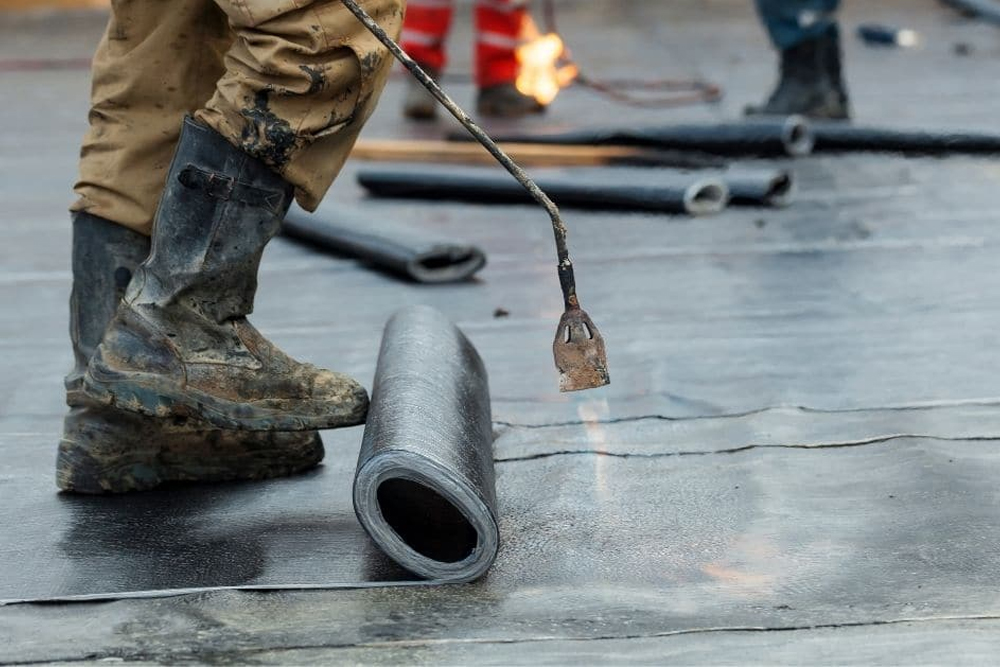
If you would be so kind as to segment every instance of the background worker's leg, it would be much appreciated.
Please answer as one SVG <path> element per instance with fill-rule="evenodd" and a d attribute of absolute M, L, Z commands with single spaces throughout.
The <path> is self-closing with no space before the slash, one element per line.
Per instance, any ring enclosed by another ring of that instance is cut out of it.
<path fill-rule="evenodd" d="M 172 0 L 163 3 L 144 0 L 113 0 L 110 23 L 94 57 L 90 128 L 81 150 L 80 176 L 75 188 L 79 198 L 72 208 L 118 223 L 148 236 L 152 221 L 184 115 L 195 111 L 210 98 L 223 71 L 222 57 L 233 39 L 225 16 L 211 0 Z"/>
<path fill-rule="evenodd" d="M 406 8 L 406 15 L 403 27 L 401 46 L 431 77 L 437 79 L 445 68 L 446 60 L 445 42 L 453 17 L 453 7 L 452 0 L 408 0 Z M 407 117 L 420 120 L 432 119 L 436 114 L 438 101 L 413 77 L 407 73 L 407 89 L 403 111 Z"/>
<path fill-rule="evenodd" d="M 513 82 L 517 79 L 518 68 L 516 49 L 520 43 L 522 27 L 528 13 L 525 0 L 479 0 L 475 5 L 476 50 L 475 81 L 482 88 Z"/>
<path fill-rule="evenodd" d="M 839 0 L 756 0 L 756 7 L 774 45 L 779 51 L 783 51 L 804 41 L 814 39 L 828 32 L 836 22 L 835 14 L 839 6 Z"/>
<path fill-rule="evenodd" d="M 484 115 L 514 117 L 541 111 L 543 107 L 532 98 L 520 93 L 515 86 L 519 68 L 516 51 L 521 42 L 524 23 L 529 15 L 526 0 L 478 0 L 475 6 L 476 39 L 475 52 L 475 81 L 479 88 L 477 106 L 479 113 Z"/>
<path fill-rule="evenodd" d="M 850 114 L 847 90 L 843 77 L 839 29 L 835 14 L 839 4 L 838 0 L 756 0 L 757 7 L 773 43 L 780 53 L 780 74 L 778 84 L 763 105 L 747 106 L 747 114 L 776 115 L 800 114 L 823 119 L 847 119 Z"/>
<path fill-rule="evenodd" d="M 225 58 L 225 70 L 212 97 L 195 117 L 219 133 L 235 146 L 264 162 L 295 187 L 296 198 L 305 209 L 314 210 L 339 172 L 363 126 L 374 109 L 390 69 L 392 56 L 338 0 L 215 0 L 228 16 L 236 38 Z M 359 4 L 395 38 L 400 34 L 403 18 L 403 0 L 365 0 Z"/>
<path fill-rule="evenodd" d="M 406 4 L 406 14 L 402 33 L 401 46 L 424 69 L 439 73 L 444 69 L 447 61 L 445 47 L 445 43 L 453 17 L 453 0 L 408 0 Z"/>

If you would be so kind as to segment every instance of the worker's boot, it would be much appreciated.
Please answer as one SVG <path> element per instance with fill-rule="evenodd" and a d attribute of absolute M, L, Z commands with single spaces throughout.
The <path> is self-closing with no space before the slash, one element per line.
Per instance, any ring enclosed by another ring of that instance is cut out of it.
<path fill-rule="evenodd" d="M 313 467 L 323 459 L 324 449 L 317 432 L 274 433 L 218 430 L 200 422 L 147 417 L 97 404 L 82 391 L 83 374 L 136 269 L 149 253 L 149 238 L 124 227 L 85 213 L 76 213 L 73 225 L 73 286 L 70 304 L 70 333 L 76 363 L 65 381 L 70 411 L 64 422 L 64 434 L 58 449 L 55 478 L 59 489 L 84 493 L 122 492 L 147 489 L 169 481 L 213 481 L 237 479 L 258 479 L 286 475 Z"/>
<path fill-rule="evenodd" d="M 294 189 L 263 163 L 236 148 L 214 130 L 186 118 L 155 219 L 150 257 L 139 267 L 89 366 L 83 382 L 86 393 L 100 403 L 151 416 L 200 418 L 220 428 L 285 431 L 331 428 L 358 424 L 364 421 L 368 403 L 366 391 L 349 377 L 295 361 L 264 338 L 245 318 L 252 310 L 260 258 L 265 245 L 278 232 Z"/>
<path fill-rule="evenodd" d="M 783 116 L 797 114 L 819 119 L 847 119 L 850 115 L 848 97 L 841 73 L 841 51 L 838 28 L 834 26 L 821 37 L 805 41 L 781 52 L 780 81 L 768 100 L 761 106 L 747 106 L 746 115 L 770 115 Z"/>
<path fill-rule="evenodd" d="M 404 116 L 414 120 L 431 120 L 436 117 L 438 102 L 428 90 L 413 76 L 406 72 L 407 81 L 403 109 Z M 424 67 L 425 72 L 433 79 L 437 81 L 441 73 L 438 69 Z"/>
<path fill-rule="evenodd" d="M 515 118 L 544 112 L 545 106 L 540 103 L 533 97 L 521 93 L 512 82 L 479 89 L 477 100 L 477 110 L 480 115 L 501 118 Z"/>
<path fill-rule="evenodd" d="M 832 37 L 823 41 L 821 60 L 824 71 L 833 88 L 836 92 L 837 102 L 834 106 L 836 113 L 827 117 L 834 119 L 848 119 L 851 115 L 849 97 L 843 75 L 843 62 L 842 49 L 839 37 L 839 29 L 835 24 L 831 30 Z"/>

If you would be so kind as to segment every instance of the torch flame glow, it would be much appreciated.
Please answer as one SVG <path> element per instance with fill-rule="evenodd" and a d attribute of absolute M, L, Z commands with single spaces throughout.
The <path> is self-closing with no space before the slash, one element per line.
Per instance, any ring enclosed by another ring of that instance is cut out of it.
<path fill-rule="evenodd" d="M 522 29 L 523 44 L 516 49 L 516 55 L 519 65 L 519 71 L 515 86 L 521 93 L 533 97 L 542 105 L 548 105 L 554 100 L 562 88 L 569 86 L 578 75 L 578 68 L 573 64 L 562 60 L 566 54 L 566 47 L 557 33 L 541 34 L 531 17 L 526 17 Z"/>

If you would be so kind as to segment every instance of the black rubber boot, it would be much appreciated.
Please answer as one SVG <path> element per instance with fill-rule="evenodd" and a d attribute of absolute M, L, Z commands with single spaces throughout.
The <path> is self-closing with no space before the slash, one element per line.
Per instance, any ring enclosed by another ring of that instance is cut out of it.
<path fill-rule="evenodd" d="M 403 108 L 403 113 L 405 117 L 415 120 L 431 120 L 435 118 L 437 113 L 438 102 L 428 90 L 414 77 L 407 72 L 407 85 Z M 424 67 L 424 69 L 433 80 L 437 81 L 441 72 L 433 68 Z"/>
<path fill-rule="evenodd" d="M 539 103 L 535 98 L 525 95 L 519 91 L 513 83 L 507 83 L 480 89 L 477 98 L 477 110 L 480 115 L 501 118 L 514 118 L 545 112 L 545 106 Z"/>
<path fill-rule="evenodd" d="M 149 239 L 122 226 L 85 213 L 77 213 L 73 223 L 73 288 L 70 303 L 70 330 L 76 365 L 66 377 L 67 402 L 71 409 L 64 422 L 64 434 L 57 453 L 56 482 L 61 490 L 85 493 L 116 493 L 149 489 L 168 481 L 214 481 L 238 479 L 257 479 L 281 476 L 314 467 L 323 459 L 324 448 L 317 432 L 263 433 L 218 430 L 191 420 L 172 420 L 152 418 L 97 404 L 82 391 L 83 377 L 88 364 L 137 267 L 149 255 Z"/>
<path fill-rule="evenodd" d="M 849 101 L 842 75 L 841 52 L 838 27 L 833 26 L 827 33 L 819 38 L 803 42 L 782 52 L 780 82 L 763 106 L 747 106 L 746 115 L 767 115 L 784 116 L 796 114 L 818 119 L 846 119 L 850 117 Z"/>
<path fill-rule="evenodd" d="M 139 267 L 89 366 L 83 382 L 86 393 L 100 403 L 151 416 L 196 418 L 226 429 L 286 431 L 332 428 L 363 423 L 369 400 L 363 387 L 349 377 L 295 361 L 260 335 L 245 318 L 252 310 L 258 266 L 265 245 L 276 235 L 292 198 L 292 187 L 258 160 L 235 148 L 223 136 L 191 119 L 186 119 L 155 220 L 150 257 Z"/>

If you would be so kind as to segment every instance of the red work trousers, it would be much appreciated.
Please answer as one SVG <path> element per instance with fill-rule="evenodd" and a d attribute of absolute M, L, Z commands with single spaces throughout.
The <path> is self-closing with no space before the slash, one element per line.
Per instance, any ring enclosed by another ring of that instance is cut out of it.
<path fill-rule="evenodd" d="M 475 7 L 476 48 L 475 53 L 475 81 L 480 88 L 513 82 L 517 79 L 518 67 L 515 51 L 520 42 L 522 25 L 527 12 L 527 0 L 476 0 Z M 453 15 L 453 0 L 408 0 L 404 24 L 402 46 L 421 66 L 439 71 L 444 69 L 446 58 L 444 45 Z"/>

